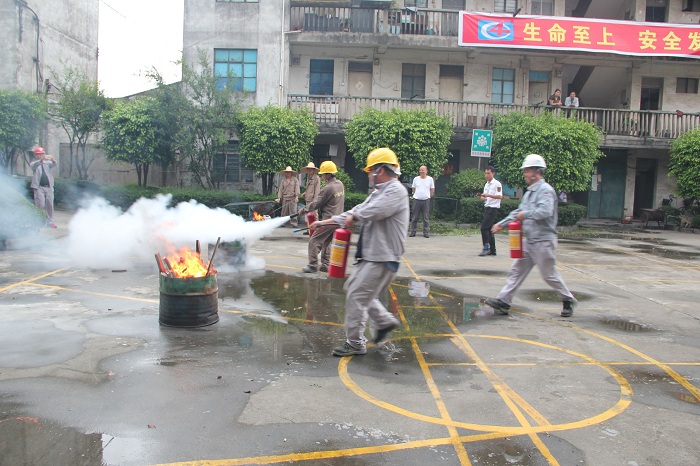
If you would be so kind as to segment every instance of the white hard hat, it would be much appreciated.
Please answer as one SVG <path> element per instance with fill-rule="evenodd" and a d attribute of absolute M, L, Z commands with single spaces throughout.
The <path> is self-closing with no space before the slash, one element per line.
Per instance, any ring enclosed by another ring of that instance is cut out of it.
<path fill-rule="evenodd" d="M 540 155 L 536 154 L 530 154 L 525 157 L 520 169 L 523 169 L 533 167 L 537 167 L 546 168 L 546 164 L 544 160 Z"/>

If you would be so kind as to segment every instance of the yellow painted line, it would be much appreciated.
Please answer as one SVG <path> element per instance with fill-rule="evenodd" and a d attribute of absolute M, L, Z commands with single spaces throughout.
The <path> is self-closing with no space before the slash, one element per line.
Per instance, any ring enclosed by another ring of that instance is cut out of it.
<path fill-rule="evenodd" d="M 344 326 L 344 323 L 321 321 L 314 321 L 306 319 L 300 318 L 290 317 L 283 315 L 261 314 L 251 311 L 245 311 L 233 309 L 223 309 L 219 308 L 217 312 L 223 312 L 232 314 L 237 315 L 242 315 L 259 318 L 274 319 L 284 319 L 289 321 L 293 321 L 297 322 L 314 324 L 332 326 Z"/>
<path fill-rule="evenodd" d="M 229 466 L 252 465 L 283 463 L 291 463 L 297 461 L 307 461 L 349 457 L 400 451 L 444 445 L 449 445 L 453 442 L 451 438 L 435 438 L 401 443 L 336 450 L 332 450 L 269 456 L 264 456 L 217 460 L 202 460 L 185 462 L 165 463 L 152 466 Z M 515 434 L 511 433 L 487 433 L 457 437 L 458 442 L 466 443 L 503 438 Z"/>
<path fill-rule="evenodd" d="M 289 269 L 301 271 L 302 269 L 298 267 L 288 266 L 284 265 L 272 264 L 266 264 L 266 266 L 278 268 Z"/>
<path fill-rule="evenodd" d="M 40 275 L 30 279 L 19 282 L 0 288 L 0 292 L 3 292 L 15 287 L 24 285 L 28 285 L 33 284 L 34 281 L 54 275 L 63 271 L 72 268 L 71 267 L 67 267 L 59 269 Z"/>
<path fill-rule="evenodd" d="M 441 418 L 451 423 L 452 419 L 447 408 L 437 385 L 434 380 L 430 371 L 427 365 L 423 354 L 419 347 L 415 338 L 410 338 L 411 345 L 422 373 L 440 414 Z M 452 441 L 452 445 L 457 454 L 460 464 L 472 466 L 463 443 L 458 440 L 459 434 L 456 427 L 448 424 L 445 426 L 448 430 L 449 436 Z M 390 288 L 390 296 L 400 316 L 402 321 L 406 321 L 405 316 L 398 301 L 396 294 Z"/>
<path fill-rule="evenodd" d="M 599 364 L 591 362 L 547 362 L 521 363 L 489 363 L 489 367 L 528 367 L 541 366 L 545 367 L 552 366 L 556 367 L 579 366 L 595 366 Z M 612 366 L 641 365 L 645 366 L 656 365 L 650 362 L 603 362 L 604 364 Z M 440 366 L 444 367 L 457 366 L 476 366 L 476 363 L 428 363 L 428 366 Z M 700 366 L 700 362 L 664 362 L 663 364 L 671 366 Z"/>
<path fill-rule="evenodd" d="M 129 296 L 110 294 L 106 293 L 94 292 L 84 290 L 74 289 L 61 286 L 48 285 L 35 283 L 30 283 L 27 285 L 33 286 L 52 289 L 60 291 L 65 291 L 74 293 L 92 295 L 97 296 L 115 298 L 143 302 L 158 303 L 159 300 L 147 298 L 137 298 Z"/>
<path fill-rule="evenodd" d="M 700 390 L 691 383 L 684 377 L 679 374 L 668 365 L 661 362 L 625 344 L 611 338 L 583 328 L 571 324 L 563 325 L 556 321 L 557 324 L 577 330 L 618 346 L 636 355 L 647 362 L 660 368 L 663 370 L 677 382 L 689 391 L 700 402 Z M 541 320 L 552 321 L 549 319 L 537 316 L 533 314 L 523 314 Z"/>
<path fill-rule="evenodd" d="M 643 268 L 658 269 L 668 269 L 670 265 L 629 265 L 613 263 L 608 264 L 604 263 L 570 263 L 558 261 L 559 262 L 566 266 L 589 267 L 611 267 L 616 269 L 627 268 L 639 269 Z M 691 268 L 698 268 L 700 271 L 700 266 L 688 267 Z"/>

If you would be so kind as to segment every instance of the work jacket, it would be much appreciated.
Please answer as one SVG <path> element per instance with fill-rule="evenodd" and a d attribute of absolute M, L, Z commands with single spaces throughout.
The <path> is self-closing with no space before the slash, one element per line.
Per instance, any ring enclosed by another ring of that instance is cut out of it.
<path fill-rule="evenodd" d="M 38 189 L 40 186 L 40 182 L 42 174 L 42 164 L 47 177 L 49 183 L 48 187 L 53 189 L 54 185 L 54 179 L 52 171 L 52 168 L 56 166 L 57 164 L 56 160 L 47 161 L 45 160 L 36 160 L 30 163 L 30 167 L 33 171 L 32 182 L 31 180 L 30 188 L 34 189 Z"/>
<path fill-rule="evenodd" d="M 504 219 L 498 224 L 502 227 L 507 228 L 508 223 L 515 220 L 518 213 L 522 212 L 525 218 L 523 222 L 523 234 L 526 239 L 531 242 L 536 242 L 556 240 L 557 236 L 556 228 L 558 216 L 557 207 L 557 196 L 555 191 L 552 186 L 547 183 L 542 179 L 529 187 L 523 196 L 518 209 L 514 210 Z"/>
<path fill-rule="evenodd" d="M 320 192 L 316 198 L 312 202 L 308 203 L 304 210 L 308 212 L 320 209 L 322 219 L 328 219 L 343 212 L 344 206 L 344 187 L 343 183 L 335 178 L 332 178 Z"/>
<path fill-rule="evenodd" d="M 320 177 L 315 174 L 311 175 L 308 175 L 305 191 L 304 197 L 307 205 L 316 199 L 320 191 Z"/>
<path fill-rule="evenodd" d="M 280 183 L 278 194 L 278 198 L 285 200 L 292 200 L 300 194 L 299 182 L 296 176 L 291 176 L 288 181 L 285 176 Z"/>

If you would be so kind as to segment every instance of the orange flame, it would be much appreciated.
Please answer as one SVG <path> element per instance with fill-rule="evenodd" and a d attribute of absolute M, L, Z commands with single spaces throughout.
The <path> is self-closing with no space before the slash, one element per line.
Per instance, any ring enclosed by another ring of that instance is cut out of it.
<path fill-rule="evenodd" d="M 174 276 L 178 278 L 189 278 L 202 277 L 206 276 L 208 264 L 205 264 L 197 253 L 184 246 L 179 252 L 169 255 L 165 257 L 170 264 Z M 212 267 L 210 274 L 217 273 Z"/>
<path fill-rule="evenodd" d="M 257 213 L 258 212 L 253 211 L 253 220 L 256 221 L 260 221 L 265 220 L 265 218 L 264 216 Z"/>

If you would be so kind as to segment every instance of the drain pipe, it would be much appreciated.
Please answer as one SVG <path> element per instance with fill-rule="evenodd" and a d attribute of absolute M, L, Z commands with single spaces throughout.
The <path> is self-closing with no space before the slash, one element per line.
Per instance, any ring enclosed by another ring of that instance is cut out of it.
<path fill-rule="evenodd" d="M 41 86 L 43 83 L 43 79 L 41 75 L 40 66 L 40 59 L 39 55 L 40 45 L 40 21 L 37 14 L 28 4 L 25 0 L 14 0 L 20 8 L 25 8 L 30 11 L 33 15 L 35 19 L 36 23 L 36 39 L 35 58 L 36 90 L 38 94 L 42 92 Z M 19 24 L 20 32 L 20 42 L 21 40 L 22 29 L 21 14 L 21 9 L 20 12 L 20 20 Z"/>

